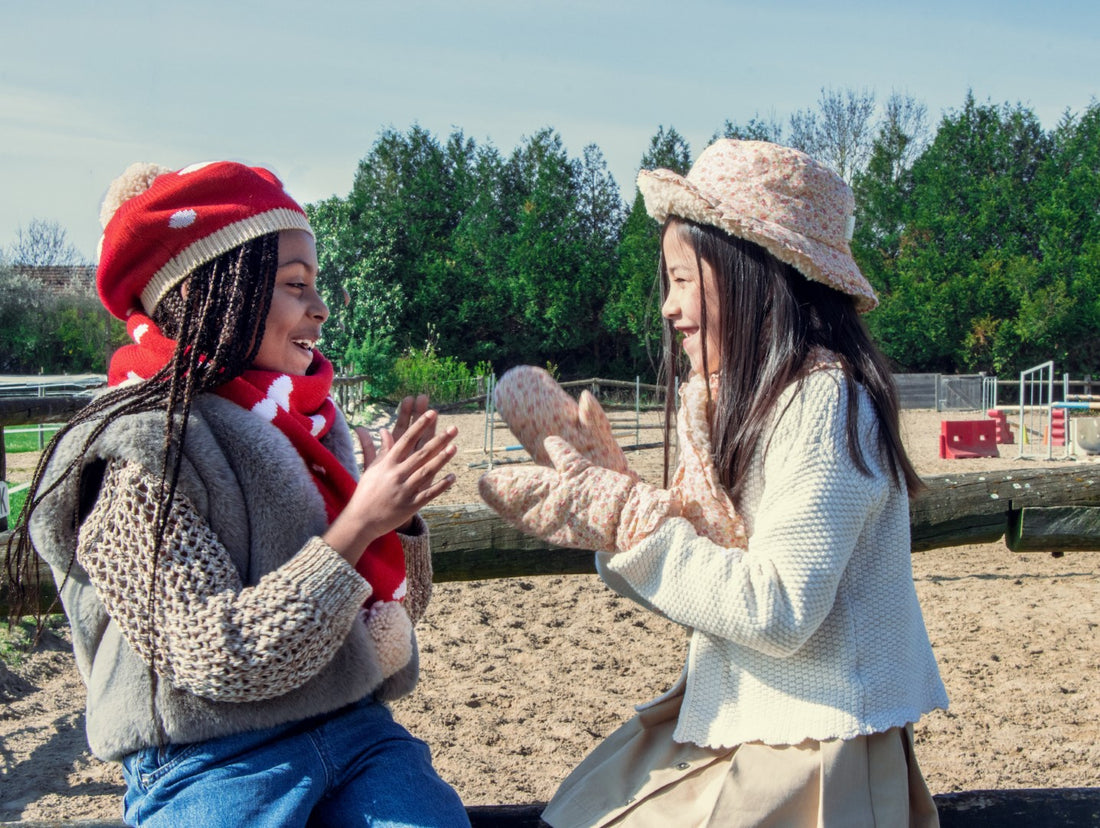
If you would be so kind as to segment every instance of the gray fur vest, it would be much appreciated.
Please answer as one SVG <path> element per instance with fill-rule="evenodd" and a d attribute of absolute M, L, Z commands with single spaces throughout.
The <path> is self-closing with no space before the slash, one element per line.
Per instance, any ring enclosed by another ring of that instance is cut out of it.
<path fill-rule="evenodd" d="M 298 688 L 274 699 L 243 703 L 215 702 L 174 687 L 164 680 L 152 681 L 149 668 L 128 644 L 75 559 L 82 470 L 95 462 L 116 459 L 138 462 L 158 474 L 163 462 L 164 414 L 153 413 L 116 418 L 88 451 L 82 464 L 37 509 L 29 526 L 36 551 L 51 565 L 71 627 L 76 662 L 87 687 L 87 737 L 94 755 L 115 761 L 142 747 L 171 743 L 191 743 L 295 721 L 333 711 L 372 694 L 384 701 L 409 693 L 416 683 L 419 666 L 414 643 L 412 660 L 396 674 L 383 681 L 375 647 L 360 616 L 330 662 Z M 292 558 L 311 537 L 321 534 L 328 526 L 323 500 L 297 451 L 278 429 L 230 401 L 207 393 L 194 402 L 177 490 L 189 498 L 230 553 L 246 587 Z M 91 425 L 86 423 L 66 436 L 50 463 L 42 490 L 77 456 Z M 323 443 L 356 475 L 350 433 L 340 414 Z M 430 580 L 430 561 L 408 561 L 411 590 L 414 572 Z"/>

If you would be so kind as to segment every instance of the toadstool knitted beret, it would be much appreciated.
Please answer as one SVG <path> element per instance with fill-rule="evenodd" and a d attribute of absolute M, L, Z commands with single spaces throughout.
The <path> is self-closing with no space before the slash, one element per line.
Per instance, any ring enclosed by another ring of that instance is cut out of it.
<path fill-rule="evenodd" d="M 861 313 L 878 305 L 876 294 L 852 257 L 849 244 L 854 218 L 854 199 L 851 189 L 836 173 L 801 151 L 768 142 L 720 139 L 705 149 L 685 177 L 667 169 L 641 170 L 637 180 L 648 214 L 662 223 L 671 215 L 718 228 L 733 236 L 759 244 L 778 259 L 798 269 L 803 275 L 854 297 Z"/>
<path fill-rule="evenodd" d="M 267 169 L 226 161 L 198 164 L 174 171 L 154 164 L 132 164 L 109 188 L 100 216 L 104 232 L 100 242 L 97 287 L 102 302 L 112 314 L 123 320 L 136 309 L 150 314 L 165 294 L 197 267 L 250 240 L 273 232 L 296 229 L 312 232 L 303 208 L 285 191 L 279 179 Z"/>

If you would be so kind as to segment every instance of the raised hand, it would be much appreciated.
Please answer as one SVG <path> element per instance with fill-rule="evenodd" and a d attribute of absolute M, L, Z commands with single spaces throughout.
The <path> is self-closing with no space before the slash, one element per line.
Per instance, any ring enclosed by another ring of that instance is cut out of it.
<path fill-rule="evenodd" d="M 414 423 L 427 413 L 429 404 L 429 395 L 421 394 L 415 397 L 407 396 L 399 403 L 396 414 L 396 420 L 391 433 L 394 440 L 399 439 L 408 429 Z M 418 448 L 435 435 L 435 427 L 433 423 L 418 442 Z"/>
<path fill-rule="evenodd" d="M 610 422 L 595 397 L 586 390 L 581 394 L 579 404 L 543 369 L 533 366 L 518 366 L 503 374 L 494 391 L 494 404 L 513 433 L 538 465 L 547 466 L 552 464 L 543 442 L 550 436 L 561 437 L 594 464 L 636 478 L 613 434 Z"/>
<path fill-rule="evenodd" d="M 544 446 L 552 467 L 503 467 L 488 472 L 479 479 L 479 492 L 486 503 L 510 523 L 525 532 L 557 545 L 610 552 L 628 550 L 657 529 L 666 518 L 678 514 L 679 508 L 674 494 L 639 481 L 630 476 L 595 465 L 561 437 L 547 437 Z"/>
<path fill-rule="evenodd" d="M 414 417 L 415 406 L 410 406 L 403 427 L 399 410 L 398 423 L 403 432 L 396 438 L 388 431 L 382 431 L 380 450 L 376 453 L 366 429 L 355 429 L 364 449 L 365 469 L 349 502 L 323 535 L 323 539 L 354 565 L 369 542 L 389 531 L 407 525 L 417 511 L 452 486 L 456 477 L 451 473 L 437 479 L 437 475 L 456 453 L 453 441 L 458 429 L 450 427 L 437 435 L 438 413 L 425 409 Z"/>
<path fill-rule="evenodd" d="M 402 399 L 396 410 L 395 423 L 392 430 L 380 429 L 379 436 L 381 444 L 380 448 L 376 448 L 367 431 L 360 426 L 355 429 L 362 448 L 364 469 L 372 464 L 376 458 L 389 449 L 408 429 L 410 425 L 421 417 L 428 411 L 429 397 L 425 394 L 421 394 L 416 397 L 407 396 Z M 417 445 L 418 449 L 435 435 L 435 423 L 428 424 Z"/>

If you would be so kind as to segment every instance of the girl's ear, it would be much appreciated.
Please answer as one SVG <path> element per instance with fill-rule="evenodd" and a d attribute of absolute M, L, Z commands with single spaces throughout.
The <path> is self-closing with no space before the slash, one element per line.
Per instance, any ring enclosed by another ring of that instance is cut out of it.
<path fill-rule="evenodd" d="M 180 293 L 181 297 L 185 300 L 189 297 L 189 285 L 190 277 L 183 280 L 180 284 Z"/>

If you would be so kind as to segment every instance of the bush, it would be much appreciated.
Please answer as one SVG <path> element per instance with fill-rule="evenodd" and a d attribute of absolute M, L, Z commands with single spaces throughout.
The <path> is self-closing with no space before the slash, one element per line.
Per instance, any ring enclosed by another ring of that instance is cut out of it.
<path fill-rule="evenodd" d="M 110 317 L 90 291 L 75 289 L 56 295 L 43 288 L 37 287 L 6 269 L 0 269 L 0 373 L 26 374 L 105 373 L 108 354 L 127 340 L 124 324 Z"/>
<path fill-rule="evenodd" d="M 369 331 L 360 343 L 349 345 L 344 356 L 345 365 L 354 375 L 366 377 L 367 395 L 373 398 L 388 398 L 396 389 L 397 381 L 394 369 L 396 350 L 391 336 Z"/>
<path fill-rule="evenodd" d="M 436 352 L 434 344 L 430 341 L 421 349 L 409 349 L 395 361 L 393 371 L 395 378 L 395 397 L 425 393 L 437 404 L 453 402 L 473 397 L 484 392 L 483 378 L 492 373 L 492 366 L 486 362 L 479 362 L 472 370 L 465 364 L 452 357 L 442 357 Z"/>

